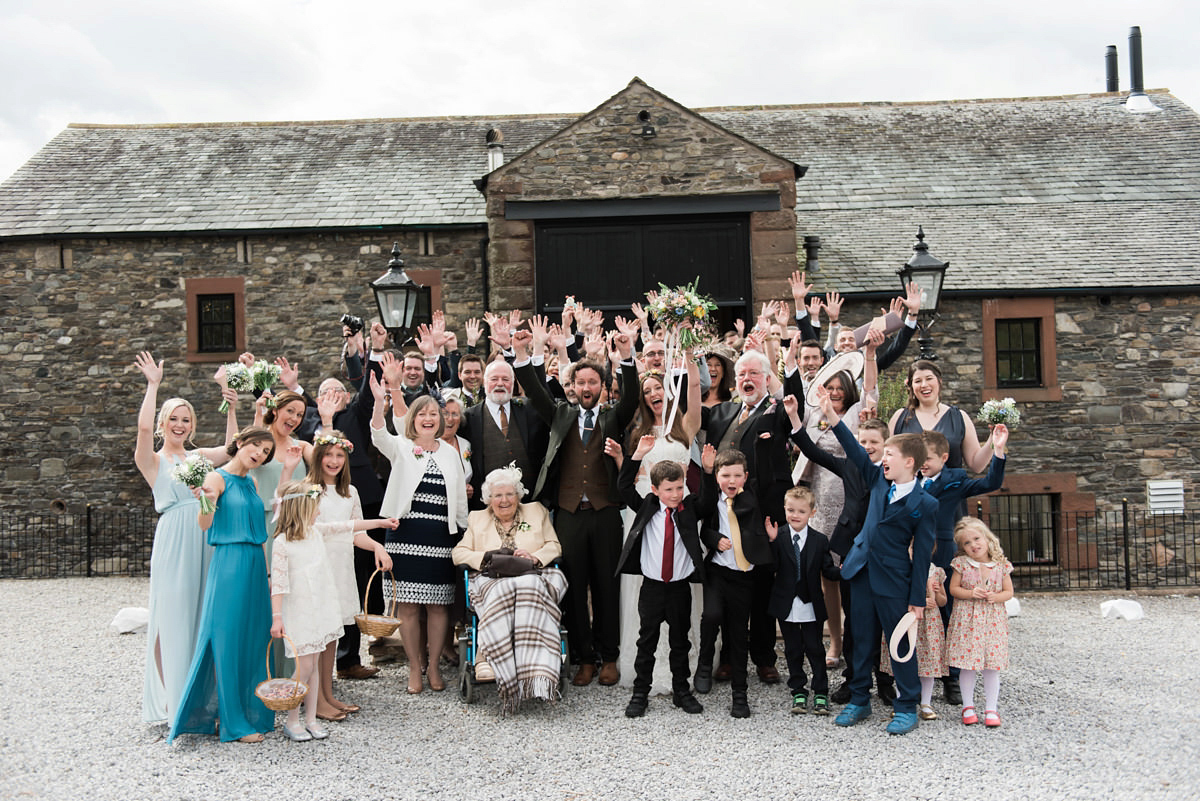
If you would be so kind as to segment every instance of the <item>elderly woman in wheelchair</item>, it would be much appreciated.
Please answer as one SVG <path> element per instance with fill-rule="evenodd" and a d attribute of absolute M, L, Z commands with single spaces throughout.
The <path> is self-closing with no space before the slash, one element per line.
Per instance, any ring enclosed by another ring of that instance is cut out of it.
<path fill-rule="evenodd" d="M 455 564 L 468 568 L 467 596 L 474 617 L 463 638 L 466 651 L 462 683 L 463 698 L 469 702 L 473 683 L 495 679 L 504 712 L 516 711 L 522 699 L 533 698 L 555 701 L 559 697 L 564 648 L 560 626 L 561 613 L 559 605 L 568 585 L 562 572 L 551 564 L 561 555 L 561 548 L 547 511 L 540 503 L 520 503 L 526 493 L 519 468 L 511 466 L 492 471 L 481 484 L 481 500 L 488 508 L 470 513 L 466 532 L 451 554 Z"/>

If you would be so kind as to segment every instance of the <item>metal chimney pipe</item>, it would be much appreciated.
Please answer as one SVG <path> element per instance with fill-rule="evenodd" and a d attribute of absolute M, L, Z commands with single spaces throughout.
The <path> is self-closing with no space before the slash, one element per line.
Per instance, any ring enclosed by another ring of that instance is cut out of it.
<path fill-rule="evenodd" d="M 819 236 L 813 235 L 806 235 L 804 238 L 804 247 L 806 255 L 805 266 L 806 272 L 811 273 L 820 272 L 818 255 L 821 245 L 821 240 Z"/>
<path fill-rule="evenodd" d="M 1118 54 L 1116 45 L 1107 46 L 1105 59 L 1106 67 L 1106 92 L 1119 92 Z"/>
<path fill-rule="evenodd" d="M 1131 92 L 1135 94 L 1144 93 L 1144 87 L 1142 57 L 1142 46 L 1140 26 L 1132 26 L 1128 37 L 1129 47 L 1131 82 Z"/>

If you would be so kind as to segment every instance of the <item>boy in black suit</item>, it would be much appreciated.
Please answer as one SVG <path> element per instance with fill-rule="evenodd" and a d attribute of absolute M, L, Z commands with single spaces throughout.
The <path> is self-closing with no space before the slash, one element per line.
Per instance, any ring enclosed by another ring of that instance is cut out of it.
<path fill-rule="evenodd" d="M 682 464 L 668 460 L 655 463 L 650 472 L 652 495 L 642 498 L 634 486 L 641 460 L 655 444 L 655 436 L 643 436 L 632 456 L 623 462 L 618 481 L 623 502 L 637 513 L 619 558 L 617 572 L 643 575 L 638 604 L 640 621 L 632 698 L 624 711 L 627 717 L 640 717 L 646 713 L 661 625 L 665 621 L 668 627 L 674 705 L 691 714 L 699 714 L 704 710 L 690 690 L 689 671 L 691 591 L 689 582 L 700 580 L 704 574 L 694 495 L 684 499 L 685 470 Z"/>
<path fill-rule="evenodd" d="M 700 533 L 707 549 L 700 645 L 695 680 L 696 692 L 709 693 L 712 685 L 712 666 L 718 629 L 724 632 L 723 641 L 728 647 L 732 696 L 731 717 L 744 718 L 750 715 L 747 697 L 747 672 L 749 623 L 756 580 L 755 567 L 772 564 L 773 560 L 757 494 L 748 484 L 747 457 L 740 450 L 729 448 L 717 452 L 712 445 L 706 445 L 702 451 L 703 483 L 699 511 L 705 524 Z"/>
<path fill-rule="evenodd" d="M 807 714 L 809 700 L 803 663 L 806 655 L 812 672 L 813 712 L 817 715 L 829 715 L 828 681 L 822 632 L 827 616 L 821 585 L 821 576 L 837 581 L 841 574 L 832 559 L 828 537 L 807 525 L 816 505 L 813 493 L 807 487 L 794 487 L 785 493 L 786 526 L 778 526 L 768 519 L 764 525 L 775 556 L 776 569 L 769 610 L 779 621 L 785 645 L 785 656 L 789 672 L 788 686 L 792 694 L 791 713 Z"/>

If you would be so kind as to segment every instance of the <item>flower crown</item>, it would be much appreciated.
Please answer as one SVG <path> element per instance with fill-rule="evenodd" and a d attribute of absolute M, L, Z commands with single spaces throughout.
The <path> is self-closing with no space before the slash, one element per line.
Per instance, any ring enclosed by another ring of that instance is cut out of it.
<path fill-rule="evenodd" d="M 325 434 L 321 434 L 314 438 L 313 443 L 316 446 L 329 445 L 335 445 L 341 447 L 348 453 L 353 453 L 354 447 L 353 443 L 348 439 Z"/>

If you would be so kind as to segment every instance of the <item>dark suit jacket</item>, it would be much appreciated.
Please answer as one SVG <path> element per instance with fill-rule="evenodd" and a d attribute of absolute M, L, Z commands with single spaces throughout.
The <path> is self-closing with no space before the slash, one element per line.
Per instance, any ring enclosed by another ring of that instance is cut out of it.
<path fill-rule="evenodd" d="M 944 468 L 925 491 L 937 498 L 939 506 L 936 522 L 936 537 L 940 540 L 953 540 L 953 528 L 957 522 L 962 502 L 969 497 L 995 491 L 1002 486 L 1004 478 L 1006 459 L 993 456 L 988 472 L 983 478 L 971 479 L 963 468 Z"/>
<path fill-rule="evenodd" d="M 535 413 L 549 428 L 549 437 L 544 459 L 533 493 L 534 499 L 544 499 L 549 508 L 557 507 L 557 483 L 561 450 L 565 439 L 579 424 L 580 406 L 561 400 L 556 401 L 550 394 L 543 379 L 530 363 L 515 369 L 515 375 Z M 599 408 L 593 436 L 610 437 L 619 441 L 637 409 L 640 395 L 637 370 L 633 364 L 625 364 L 621 371 L 621 397 L 619 403 Z M 617 467 L 611 458 L 604 457 L 609 475 L 610 501 L 614 504 L 619 503 Z"/>
<path fill-rule="evenodd" d="M 822 576 L 835 581 L 840 579 L 840 572 L 832 560 L 829 542 L 824 534 L 810 527 L 801 554 L 801 564 L 797 564 L 790 527 L 785 523 L 779 527 L 778 537 L 770 543 L 776 561 L 776 572 L 768 604 L 768 613 L 782 621 L 790 614 L 794 598 L 799 597 L 802 602 L 813 604 L 817 622 L 821 623 L 828 618 L 827 609 L 824 602 L 821 581 Z M 804 584 L 800 583 L 800 576 L 804 576 Z"/>
<path fill-rule="evenodd" d="M 661 507 L 658 497 L 653 494 L 642 497 L 635 488 L 636 478 L 641 461 L 626 457 L 618 478 L 621 499 L 630 509 L 635 510 L 635 518 L 624 544 L 617 565 L 617 576 L 622 573 L 642 575 L 641 559 L 642 539 L 645 528 Z M 687 496 L 674 516 L 675 528 L 695 568 L 688 578 L 688 582 L 701 582 L 704 575 L 704 564 L 699 535 L 699 519 L 696 509 L 698 502 L 697 496 Z"/>
<path fill-rule="evenodd" d="M 782 520 L 783 493 L 792 486 L 791 469 L 787 454 L 787 441 L 791 431 L 791 423 L 781 404 L 768 397 L 758 407 L 748 422 L 738 447 L 747 457 L 749 477 L 748 486 L 752 486 L 763 506 L 764 513 L 776 520 Z M 742 407 L 742 403 L 729 401 L 703 409 L 702 424 L 707 436 L 706 441 L 717 447 L 730 427 L 735 424 Z"/>
<path fill-rule="evenodd" d="M 938 503 L 937 499 L 924 491 L 918 481 L 912 492 L 896 503 L 889 503 L 887 498 L 891 484 L 883 475 L 882 468 L 874 465 L 844 423 L 839 421 L 834 431 L 852 464 L 859 470 L 869 488 L 870 498 L 865 522 L 842 565 L 842 577 L 852 579 L 862 567 L 869 566 L 868 578 L 872 593 L 878 596 L 894 598 L 907 598 L 907 605 L 925 606 L 926 586 L 934 541 Z M 912 550 L 911 559 L 908 550 L 911 544 Z"/>
<path fill-rule="evenodd" d="M 460 434 L 471 443 L 471 465 L 473 473 L 471 483 L 474 488 L 471 504 L 471 509 L 482 509 L 481 484 L 486 477 L 484 469 L 484 440 L 483 429 L 484 415 L 491 415 L 484 400 L 464 410 Z M 548 429 L 528 402 L 514 400 L 510 402 L 510 424 L 517 427 L 532 467 L 537 468 L 543 464 L 547 445 Z"/>
<path fill-rule="evenodd" d="M 790 436 L 814 464 L 829 470 L 843 480 L 844 499 L 842 511 L 830 537 L 830 549 L 844 559 L 865 520 L 869 498 L 868 486 L 858 470 L 847 458 L 834 456 L 813 443 L 804 427 Z"/>
<path fill-rule="evenodd" d="M 766 534 L 762 510 L 753 489 L 747 488 L 734 498 L 733 510 L 738 522 L 742 543 L 743 554 L 750 563 L 756 566 L 770 564 L 774 561 L 769 541 Z M 702 524 L 700 536 L 707 550 L 706 562 L 711 562 L 717 552 L 721 536 L 717 505 L 725 502 L 713 474 L 704 473 L 697 508 Z"/>

